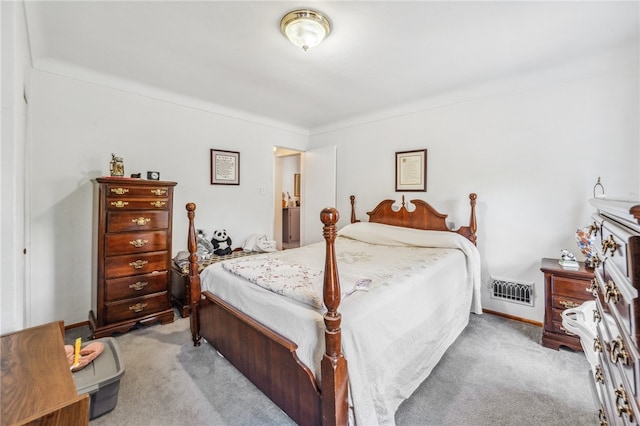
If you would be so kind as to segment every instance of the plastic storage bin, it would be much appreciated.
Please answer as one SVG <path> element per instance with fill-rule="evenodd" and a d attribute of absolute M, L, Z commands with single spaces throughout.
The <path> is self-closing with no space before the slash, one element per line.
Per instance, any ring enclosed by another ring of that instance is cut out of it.
<path fill-rule="evenodd" d="M 103 352 L 92 362 L 83 369 L 73 373 L 73 377 L 76 385 L 77 390 L 80 395 L 88 393 L 90 396 L 89 416 L 90 420 L 100 416 L 114 409 L 117 403 L 120 380 L 124 374 L 125 370 L 124 366 L 117 343 L 113 337 L 107 337 L 91 341 L 98 341 L 103 343 L 104 347 Z"/>

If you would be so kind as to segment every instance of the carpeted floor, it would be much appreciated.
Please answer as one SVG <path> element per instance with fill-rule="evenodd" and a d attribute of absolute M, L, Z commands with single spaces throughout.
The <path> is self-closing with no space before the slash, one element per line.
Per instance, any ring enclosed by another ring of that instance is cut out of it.
<path fill-rule="evenodd" d="M 492 425 L 545 426 L 587 425 L 596 424 L 595 407 L 589 385 L 588 364 L 583 354 L 566 350 L 554 351 L 539 345 L 542 330 L 538 327 L 488 314 L 471 316 L 469 325 L 445 355 L 429 377 L 396 412 L 396 425 L 441 425 L 472 426 Z M 143 327 L 115 337 L 126 368 L 121 380 L 116 409 L 91 421 L 90 426 L 114 425 L 169 426 L 184 424 L 193 425 L 289 425 L 294 424 L 286 415 L 222 358 L 207 343 L 195 349 L 190 340 L 188 319 L 177 318 L 173 324 Z M 70 341 L 77 332 L 66 335 Z"/>

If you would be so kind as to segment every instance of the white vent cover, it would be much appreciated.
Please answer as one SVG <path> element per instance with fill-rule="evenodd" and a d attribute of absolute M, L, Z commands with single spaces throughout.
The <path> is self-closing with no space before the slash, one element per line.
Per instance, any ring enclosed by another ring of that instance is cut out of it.
<path fill-rule="evenodd" d="M 534 285 L 530 282 L 520 282 L 510 279 L 495 277 L 491 277 L 490 290 L 491 298 L 504 300 L 511 302 L 530 306 L 534 306 Z"/>

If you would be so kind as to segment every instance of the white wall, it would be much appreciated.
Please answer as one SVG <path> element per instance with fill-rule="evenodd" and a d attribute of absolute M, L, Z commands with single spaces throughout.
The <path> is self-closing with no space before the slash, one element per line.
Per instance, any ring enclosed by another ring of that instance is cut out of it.
<path fill-rule="evenodd" d="M 340 227 L 348 223 L 350 210 L 349 195 L 355 194 L 358 218 L 366 221 L 366 214 L 380 201 L 387 198 L 400 199 L 402 194 L 394 192 L 394 160 L 396 151 L 428 148 L 427 193 L 405 193 L 407 199 L 418 198 L 425 199 L 441 212 L 449 214 L 456 227 L 469 223 L 468 193 L 478 193 L 478 245 L 483 261 L 483 302 L 485 308 L 542 322 L 544 307 L 543 279 L 539 266 L 541 257 L 557 257 L 561 249 L 567 248 L 579 255 L 574 238 L 574 230 L 587 224 L 591 210 L 587 202 L 599 175 L 609 195 L 637 198 L 640 191 L 639 108 L 638 67 L 636 63 L 589 76 L 536 85 L 527 89 L 503 91 L 497 94 L 442 104 L 426 110 L 360 125 L 348 126 L 311 137 L 311 147 L 334 145 L 338 146 L 338 208 L 341 213 Z M 489 275 L 535 283 L 537 293 L 534 308 L 488 299 Z"/>
<path fill-rule="evenodd" d="M 57 319 L 72 323 L 86 321 L 90 306 L 91 266 L 92 178 L 107 175 L 111 152 L 123 157 L 126 175 L 136 172 L 159 171 L 163 180 L 175 181 L 173 253 L 186 249 L 187 223 L 184 205 L 190 201 L 197 203 L 196 226 L 209 231 L 219 228 L 227 229 L 236 248 L 253 232 L 272 236 L 274 216 L 273 146 L 285 146 L 304 150 L 308 141 L 307 136 L 168 102 L 82 82 L 35 70 L 32 77 L 32 113 L 31 186 L 32 270 L 31 325 Z M 240 186 L 210 185 L 210 152 L 211 148 L 240 151 Z"/>
<path fill-rule="evenodd" d="M 24 151 L 27 138 L 27 105 L 23 97 L 29 94 L 29 75 L 31 67 L 24 12 L 24 4 L 20 2 L 0 2 L 0 16 L 2 64 L 2 83 L 1 136 L 2 142 L 0 152 L 1 168 L 0 181 L 2 190 L 0 217 L 1 221 L 0 234 L 0 280 L 3 284 L 0 289 L 1 312 L 0 333 L 4 333 L 25 327 L 25 263 L 23 251 L 26 247 L 24 217 Z"/>

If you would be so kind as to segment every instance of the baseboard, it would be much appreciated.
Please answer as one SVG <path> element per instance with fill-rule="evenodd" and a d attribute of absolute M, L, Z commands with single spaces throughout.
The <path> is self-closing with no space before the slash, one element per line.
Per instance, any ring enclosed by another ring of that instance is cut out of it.
<path fill-rule="evenodd" d="M 87 327 L 89 326 L 89 322 L 87 321 L 83 321 L 85 322 L 81 322 L 68 325 L 65 325 L 64 330 L 65 328 L 65 331 L 81 327 L 87 326 Z"/>
<path fill-rule="evenodd" d="M 522 322 L 541 327 L 543 326 L 543 323 L 523 318 L 491 310 L 483 309 L 483 313 L 485 313 L 503 317 L 506 318 Z"/>

